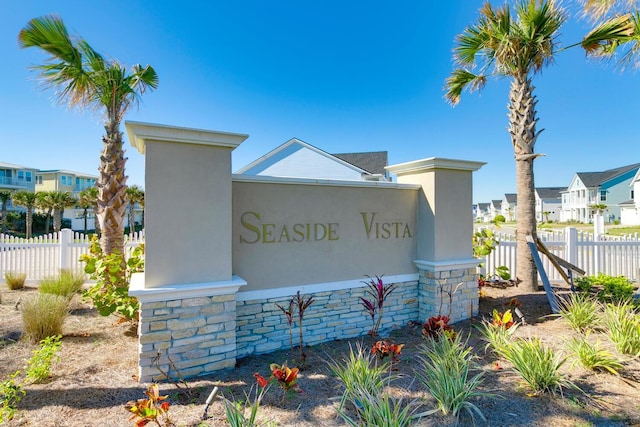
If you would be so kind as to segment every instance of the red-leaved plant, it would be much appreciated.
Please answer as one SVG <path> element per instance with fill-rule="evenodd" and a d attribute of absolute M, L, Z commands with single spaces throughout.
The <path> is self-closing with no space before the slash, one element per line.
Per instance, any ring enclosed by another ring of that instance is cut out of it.
<path fill-rule="evenodd" d="M 272 378 L 276 380 L 282 389 L 283 391 L 283 402 L 287 395 L 293 391 L 298 392 L 302 392 L 302 391 L 297 384 L 297 377 L 299 372 L 299 368 L 289 368 L 285 362 L 281 365 L 274 363 L 270 365 L 270 367 L 272 374 Z"/>
<path fill-rule="evenodd" d="M 512 313 L 510 309 L 505 311 L 504 314 L 494 309 L 493 312 L 492 325 L 495 327 L 501 327 L 505 329 L 509 329 L 515 324 Z"/>
<path fill-rule="evenodd" d="M 391 364 L 392 366 L 398 363 L 403 348 L 406 344 L 396 344 L 380 340 L 382 341 L 378 341 L 373 345 L 371 350 L 372 354 L 377 355 L 380 360 L 382 360 L 387 357 L 391 355 Z"/>
<path fill-rule="evenodd" d="M 289 327 L 290 345 L 290 350 L 293 350 L 292 330 L 293 326 L 293 318 L 295 302 L 295 297 L 290 299 L 288 309 L 284 308 L 278 304 L 275 305 L 283 312 L 283 314 L 286 316 Z"/>
<path fill-rule="evenodd" d="M 372 319 L 372 328 L 369 332 L 370 335 L 377 336 L 381 323 L 383 315 L 384 302 L 389 295 L 395 288 L 397 284 L 392 284 L 384 285 L 382 278 L 384 276 L 376 276 L 373 278 L 367 276 L 370 280 L 366 282 L 362 281 L 368 286 L 367 293 L 373 298 L 370 300 L 360 296 L 361 303 Z M 376 319 L 376 312 L 377 314 L 377 322 Z"/>
<path fill-rule="evenodd" d="M 304 367 L 306 356 L 304 352 L 303 335 L 303 317 L 306 310 L 314 301 L 312 296 L 307 297 L 301 294 L 298 290 L 294 300 L 294 301 L 297 306 L 298 310 L 299 323 L 300 357 L 300 363 L 304 369 Z"/>
<path fill-rule="evenodd" d="M 168 413 L 170 403 L 166 400 L 168 396 L 160 396 L 158 385 L 154 383 L 150 385 L 145 393 L 148 397 L 144 399 L 140 399 L 136 401 L 129 401 L 124 407 L 133 414 L 129 421 L 136 420 L 135 427 L 142 427 L 152 422 L 159 427 L 168 427 L 176 425 L 170 419 Z"/>
<path fill-rule="evenodd" d="M 449 316 L 443 315 L 431 316 L 423 325 L 422 331 L 423 337 L 430 338 L 439 339 L 443 334 L 449 338 L 455 338 L 455 332 L 452 327 L 448 325 L 450 320 Z"/>

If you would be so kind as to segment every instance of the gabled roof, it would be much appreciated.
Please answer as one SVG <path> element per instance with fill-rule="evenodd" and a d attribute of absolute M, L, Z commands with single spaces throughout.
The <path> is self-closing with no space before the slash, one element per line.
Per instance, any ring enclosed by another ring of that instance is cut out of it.
<path fill-rule="evenodd" d="M 561 199 L 561 191 L 566 191 L 567 187 L 539 187 L 535 189 L 537 194 L 540 199 Z"/>
<path fill-rule="evenodd" d="M 517 201 L 517 194 L 513 193 L 505 193 L 505 200 L 510 204 L 515 204 Z"/>
<path fill-rule="evenodd" d="M 585 187 L 589 188 L 598 187 L 610 180 L 626 173 L 640 168 L 640 163 L 633 164 L 600 172 L 577 172 L 576 174 L 581 180 Z"/>
<path fill-rule="evenodd" d="M 364 170 L 372 174 L 378 174 L 385 175 L 386 173 L 385 167 L 388 166 L 388 155 L 387 151 L 379 151 L 377 152 L 345 153 L 333 154 L 336 157 Z"/>
<path fill-rule="evenodd" d="M 479 211 L 486 212 L 489 208 L 490 203 L 478 203 L 478 209 Z"/>
<path fill-rule="evenodd" d="M 502 200 L 492 200 L 490 204 L 496 207 L 500 207 L 502 202 Z"/>

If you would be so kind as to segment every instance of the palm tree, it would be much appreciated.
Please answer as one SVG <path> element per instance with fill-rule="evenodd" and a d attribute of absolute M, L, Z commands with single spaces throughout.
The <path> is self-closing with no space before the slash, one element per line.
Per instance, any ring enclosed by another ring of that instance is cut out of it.
<path fill-rule="evenodd" d="M 38 47 L 50 55 L 45 64 L 32 67 L 39 72 L 39 76 L 49 87 L 56 88 L 59 102 L 66 102 L 71 106 L 88 107 L 103 111 L 105 116 L 105 133 L 102 138 L 103 150 L 100 157 L 99 176 L 97 184 L 98 191 L 97 214 L 102 233 L 101 244 L 104 253 L 109 254 L 115 251 L 123 252 L 124 236 L 124 217 L 126 209 L 126 183 L 123 138 L 120 126 L 125 114 L 131 106 L 136 104 L 141 94 L 158 87 L 158 76 L 151 66 L 134 65 L 129 71 L 115 60 L 108 60 L 96 51 L 83 39 L 70 36 L 61 18 L 49 15 L 30 20 L 17 36 L 21 48 Z"/>
<path fill-rule="evenodd" d="M 84 233 L 87 234 L 87 223 L 88 209 L 96 210 L 97 200 L 98 191 L 96 187 L 91 187 L 81 191 L 78 196 L 78 206 L 83 209 L 84 229 Z M 98 225 L 97 216 L 94 215 L 95 225 L 94 223 L 95 232 L 98 233 L 99 231 Z"/>
<path fill-rule="evenodd" d="M 553 61 L 560 29 L 567 19 L 565 12 L 552 0 L 520 0 L 515 4 L 513 17 L 509 4 L 494 9 L 488 1 L 481 7 L 478 22 L 464 30 L 457 38 L 454 50 L 454 60 L 460 68 L 455 69 L 446 81 L 446 99 L 454 105 L 459 102 L 463 90 L 468 89 L 472 91 L 482 89 L 491 75 L 511 79 L 508 109 L 510 137 L 515 156 L 517 199 L 516 213 L 517 221 L 517 275 L 530 289 L 537 290 L 537 270 L 526 241 L 527 234 L 536 237 L 535 196 L 533 160 L 539 156 L 533 149 L 540 132 L 536 128 L 538 120 L 532 78 Z M 618 42 L 631 34 L 629 19 L 610 20 L 582 40 L 583 46 L 607 46 Z"/>
<path fill-rule="evenodd" d="M 601 18 L 613 11 L 618 12 L 627 8 L 632 9 L 636 8 L 636 7 L 639 2 L 636 0 L 581 0 L 584 10 L 584 14 L 596 20 Z"/>
<path fill-rule="evenodd" d="M 143 204 L 144 200 L 144 190 L 137 185 L 133 185 L 126 189 L 126 195 L 129 205 L 129 210 L 128 212 L 129 216 L 128 221 L 130 234 L 135 232 L 135 204 Z"/>
<path fill-rule="evenodd" d="M 0 218 L 1 227 L 0 229 L 0 233 L 6 233 L 7 229 L 6 223 L 7 207 L 8 202 L 11 200 L 11 191 L 3 190 L 0 193 L 0 201 L 1 205 Z"/>
<path fill-rule="evenodd" d="M 52 193 L 53 205 L 54 211 L 53 224 L 54 232 L 59 232 L 61 228 L 61 224 L 63 216 L 64 210 L 67 207 L 74 206 L 77 201 L 69 192 L 57 191 Z"/>
<path fill-rule="evenodd" d="M 22 191 L 14 192 L 12 196 L 12 201 L 14 205 L 19 206 L 26 208 L 26 218 L 25 222 L 26 234 L 26 238 L 30 238 L 32 234 L 33 212 L 34 209 L 37 205 L 37 198 L 36 193 L 28 191 Z"/>
<path fill-rule="evenodd" d="M 54 202 L 54 198 L 53 194 L 56 192 L 50 191 L 44 191 L 36 193 L 38 198 L 37 206 L 38 208 L 46 211 L 45 228 L 45 234 L 49 234 L 51 218 L 55 203 Z"/>

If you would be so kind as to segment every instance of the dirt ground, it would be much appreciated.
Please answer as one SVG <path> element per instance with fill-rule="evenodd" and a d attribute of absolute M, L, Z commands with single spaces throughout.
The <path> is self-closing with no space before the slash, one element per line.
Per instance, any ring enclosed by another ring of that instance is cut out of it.
<path fill-rule="evenodd" d="M 137 338 L 128 324 L 118 323 L 114 317 L 101 317 L 77 296 L 73 301 L 71 314 L 66 321 L 60 360 L 53 365 L 51 380 L 44 384 L 25 386 L 26 393 L 10 426 L 98 426 L 113 427 L 134 425 L 123 406 L 130 400 L 142 398 L 146 385 L 137 383 Z M 456 332 L 470 335 L 469 342 L 474 347 L 479 367 L 486 374 L 482 389 L 495 392 L 499 397 L 474 400 L 487 419 L 486 423 L 476 418 L 475 425 L 504 426 L 621 426 L 640 425 L 640 360 L 628 360 L 620 377 L 589 372 L 578 366 L 572 367 L 571 358 L 564 366 L 564 372 L 581 390 L 566 390 L 563 396 L 528 397 L 505 361 L 500 363 L 504 369 L 495 370 L 495 357 L 486 353 L 475 327 L 481 320 L 477 318 L 454 325 Z M 259 420 L 278 426 L 340 426 L 347 425 L 336 415 L 337 399 L 340 395 L 339 382 L 330 374 L 327 359 L 341 360 L 356 341 L 370 346 L 374 341 L 368 337 L 331 342 L 304 349 L 308 356 L 306 367 L 299 375 L 299 384 L 303 391 L 282 403 L 280 390 L 272 388 L 263 401 Z M 162 392 L 169 395 L 171 417 L 177 426 L 225 426 L 222 403 L 217 398 L 204 416 L 204 401 L 216 384 L 225 396 L 241 399 L 255 382 L 254 372 L 269 376 L 269 364 L 295 360 L 297 352 L 285 350 L 238 360 L 237 368 L 187 382 L 188 387 L 167 383 L 161 385 Z M 558 351 L 564 351 L 566 340 L 574 335 L 562 319 L 546 317 L 551 311 L 544 292 L 527 293 L 521 288 L 488 289 L 488 296 L 481 300 L 480 315 L 488 317 L 494 308 L 504 311 L 506 301 L 518 295 L 527 324 L 517 330 L 519 336 L 536 336 Z M 35 347 L 21 338 L 20 302 L 35 294 L 36 290 L 10 291 L 0 284 L 2 299 L 0 306 L 0 380 L 17 370 L 23 370 Z M 417 346 L 422 342 L 420 323 L 416 323 L 392 332 L 386 340 L 405 345 L 398 368 L 399 380 L 392 384 L 391 394 L 419 406 L 419 411 L 435 408 L 433 399 L 427 396 L 419 382 L 415 380 Z M 419 426 L 447 426 L 456 424 L 455 418 L 432 415 L 415 423 Z M 467 415 L 461 415 L 458 425 L 473 425 L 474 421 Z"/>

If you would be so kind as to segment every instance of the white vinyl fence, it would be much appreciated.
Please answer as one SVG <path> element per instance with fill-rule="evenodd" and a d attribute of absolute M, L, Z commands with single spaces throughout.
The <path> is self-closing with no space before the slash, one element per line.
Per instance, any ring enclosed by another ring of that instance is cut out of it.
<path fill-rule="evenodd" d="M 572 227 L 568 227 L 563 230 L 555 231 L 538 231 L 538 236 L 550 252 L 586 271 L 586 275 L 595 275 L 601 273 L 612 276 L 623 276 L 632 281 L 637 281 L 639 277 L 640 260 L 640 239 L 637 234 L 626 236 L 613 236 L 605 235 L 595 236 L 591 233 L 579 231 Z M 508 266 L 513 277 L 517 277 L 516 264 L 516 246 L 515 235 L 495 233 L 499 243 L 494 251 L 485 258 L 485 270 L 488 275 L 492 274 L 498 266 Z M 541 253 L 541 258 L 550 281 L 562 281 L 563 279 L 545 256 Z"/>
<path fill-rule="evenodd" d="M 61 269 L 67 269 L 79 272 L 83 272 L 84 264 L 78 260 L 82 254 L 88 253 L 90 242 L 90 236 L 67 229 L 63 229 L 58 233 L 52 233 L 47 235 L 26 239 L 0 234 L 0 282 L 4 282 L 4 272 L 27 273 L 27 283 L 34 283 L 45 278 L 57 275 Z M 133 248 L 144 242 L 144 231 L 125 236 L 125 256 L 129 256 Z"/>

